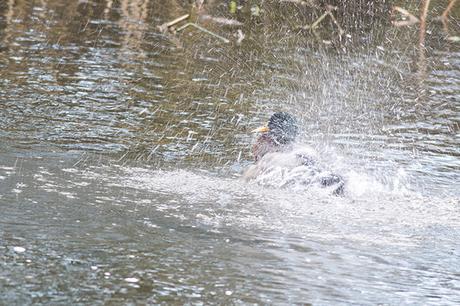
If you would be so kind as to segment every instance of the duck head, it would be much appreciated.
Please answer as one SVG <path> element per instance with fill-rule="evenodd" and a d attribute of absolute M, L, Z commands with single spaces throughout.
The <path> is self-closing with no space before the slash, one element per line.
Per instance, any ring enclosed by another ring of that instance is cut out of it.
<path fill-rule="evenodd" d="M 271 139 L 275 144 L 280 145 L 285 145 L 294 142 L 299 133 L 299 129 L 297 121 L 292 115 L 286 112 L 277 112 L 271 116 L 269 120 L 267 125 L 258 128 L 253 131 L 263 133 Z"/>
<path fill-rule="evenodd" d="M 258 132 L 262 134 L 257 139 L 253 146 L 253 154 L 256 161 L 263 157 L 266 153 L 277 152 L 287 150 L 291 147 L 290 144 L 294 142 L 299 132 L 297 121 L 293 116 L 285 112 L 278 112 L 273 114 L 269 120 L 267 125 L 257 128 L 252 132 Z"/>

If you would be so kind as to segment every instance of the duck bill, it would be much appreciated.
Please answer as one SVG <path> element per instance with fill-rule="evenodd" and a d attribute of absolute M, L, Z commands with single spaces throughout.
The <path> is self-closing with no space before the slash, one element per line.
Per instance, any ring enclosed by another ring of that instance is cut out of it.
<path fill-rule="evenodd" d="M 269 127 L 267 126 L 263 126 L 259 127 L 251 131 L 253 133 L 265 133 L 269 131 Z"/>

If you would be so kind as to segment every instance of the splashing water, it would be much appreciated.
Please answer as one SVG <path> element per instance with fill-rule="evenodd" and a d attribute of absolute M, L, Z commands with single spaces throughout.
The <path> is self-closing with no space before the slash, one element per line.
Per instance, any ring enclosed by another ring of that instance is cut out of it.
<path fill-rule="evenodd" d="M 261 1 L 260 9 L 245 6 L 228 16 L 220 1 L 206 1 L 197 19 L 203 27 L 228 38 L 238 33 L 241 41 L 225 45 L 195 30 L 172 34 L 159 32 L 155 27 L 185 14 L 190 9 L 175 1 L 144 0 L 37 1 L 7 1 L 0 3 L 0 260 L 0 295 L 4 304 L 175 304 L 374 304 L 459 305 L 459 195 L 460 146 L 458 113 L 460 57 L 458 43 L 444 40 L 444 30 L 434 21 L 429 24 L 424 50 L 418 50 L 419 28 L 393 28 L 388 17 L 389 1 L 331 1 L 339 7 L 333 14 L 345 32 L 341 36 L 333 19 L 324 19 L 315 35 L 298 29 L 323 15 L 323 7 L 310 6 L 314 1 Z M 251 165 L 249 132 L 275 112 L 284 110 L 294 114 L 302 121 L 301 151 L 317 160 L 317 167 L 292 164 L 296 154 L 279 156 L 275 167 L 269 161 L 253 180 L 245 181 L 242 174 Z M 346 181 L 344 196 L 335 196 L 332 189 L 318 186 L 319 177 L 338 174 Z M 239 21 L 225 26 L 213 22 L 220 16 Z M 459 31 L 457 23 L 450 21 L 451 36 Z M 406 9 L 416 13 L 418 4 L 407 4 Z M 432 14 L 441 11 L 442 1 L 438 1 Z"/>

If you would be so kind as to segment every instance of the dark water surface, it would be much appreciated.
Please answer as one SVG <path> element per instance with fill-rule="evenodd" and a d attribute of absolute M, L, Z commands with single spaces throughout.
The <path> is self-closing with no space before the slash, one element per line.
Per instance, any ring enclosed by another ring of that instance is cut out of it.
<path fill-rule="evenodd" d="M 425 47 L 420 50 L 418 26 L 394 28 L 389 21 L 390 2 L 338 1 L 336 16 L 346 32 L 340 41 L 335 24 L 325 20 L 317 35 L 297 30 L 322 14 L 323 9 L 266 1 L 259 16 L 250 17 L 249 3 L 234 17 L 220 1 L 212 1 L 196 14 L 200 24 L 232 41 L 228 44 L 194 29 L 174 35 L 159 32 L 157 26 L 190 11 L 190 6 L 180 1 L 121 1 L 4 0 L 0 2 L 0 304 L 210 304 L 414 304 L 459 305 L 460 299 L 460 44 L 450 37 L 460 36 L 459 7 L 453 9 L 447 33 L 436 19 L 445 4 L 437 1 L 430 10 Z M 321 190 L 299 190 L 248 183 L 239 179 L 243 170 L 250 162 L 251 130 L 266 121 L 278 109 L 295 113 L 302 121 L 302 143 L 315 147 L 324 163 L 348 180 L 346 196 L 334 197 Z M 216 23 L 205 16 L 235 18 L 243 24 L 238 27 Z M 241 44 L 236 44 L 238 28 L 246 35 Z M 415 1 L 407 7 L 417 12 Z"/>

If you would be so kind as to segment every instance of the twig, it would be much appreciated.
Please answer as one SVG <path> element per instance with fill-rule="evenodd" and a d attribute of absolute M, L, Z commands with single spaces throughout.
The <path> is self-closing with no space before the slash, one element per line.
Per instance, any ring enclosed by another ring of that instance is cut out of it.
<path fill-rule="evenodd" d="M 180 27 L 176 30 L 177 32 L 181 31 L 190 26 L 192 26 L 201 31 L 218 39 L 219 39 L 225 43 L 229 43 L 230 41 L 227 39 L 219 35 L 204 28 L 197 24 L 188 22 L 184 25 Z"/>
<path fill-rule="evenodd" d="M 449 35 L 448 22 L 449 13 L 455 4 L 457 0 L 450 0 L 448 5 L 446 9 L 444 11 L 441 16 L 441 21 L 443 25 L 443 30 Z"/>
<path fill-rule="evenodd" d="M 162 32 L 166 32 L 165 31 L 172 26 L 176 25 L 176 24 L 189 18 L 190 16 L 190 14 L 185 14 L 169 22 L 167 22 L 159 26 L 158 25 L 158 29 Z"/>
<path fill-rule="evenodd" d="M 418 47 L 419 51 L 418 70 L 419 77 L 421 82 L 427 77 L 427 71 L 426 50 L 425 46 L 426 30 L 426 20 L 428 12 L 429 7 L 431 0 L 423 0 L 421 4 L 420 24 L 419 35 L 419 43 Z"/>
<path fill-rule="evenodd" d="M 424 0 L 424 2 L 422 2 L 422 11 L 420 17 L 420 26 L 419 41 L 419 45 L 421 48 L 424 47 L 425 43 L 426 29 L 426 18 L 427 16 L 430 3 L 431 0 Z"/>
<path fill-rule="evenodd" d="M 190 14 L 186 14 L 184 15 L 183 15 L 167 23 L 166 22 L 166 27 L 170 27 L 188 18 L 189 18 Z"/>
<path fill-rule="evenodd" d="M 199 16 L 201 20 L 209 20 L 213 22 L 227 26 L 241 26 L 244 24 L 234 19 L 230 19 L 222 17 L 215 17 L 208 15 Z"/>
<path fill-rule="evenodd" d="M 415 16 L 405 9 L 401 7 L 397 6 L 395 6 L 391 9 L 394 11 L 398 12 L 402 15 L 409 18 L 409 20 L 397 21 L 392 21 L 392 24 L 397 27 L 408 26 L 413 25 L 421 21 Z"/>
<path fill-rule="evenodd" d="M 329 15 L 329 11 L 327 11 L 321 15 L 315 22 L 310 25 L 306 25 L 301 29 L 309 30 L 313 30 L 317 28 L 319 24 L 325 17 Z"/>
<path fill-rule="evenodd" d="M 338 22 L 334 16 L 331 12 L 332 11 L 328 11 L 328 13 L 330 17 L 333 21 L 335 25 L 336 25 L 339 31 L 339 35 L 342 36 L 345 32 L 341 27 Z"/>
<path fill-rule="evenodd" d="M 338 28 L 340 32 L 340 35 L 342 35 L 344 31 L 343 30 L 338 23 L 335 17 L 333 16 L 332 11 L 337 9 L 337 7 L 336 6 L 328 5 L 326 7 L 326 12 L 323 13 L 315 22 L 310 25 L 306 25 L 303 27 L 301 28 L 306 30 L 308 30 L 306 29 L 312 30 L 316 29 L 321 22 L 329 15 Z"/>
<path fill-rule="evenodd" d="M 305 1 L 301 0 L 280 0 L 280 2 L 285 2 L 298 4 L 305 5 L 306 3 Z"/>
<path fill-rule="evenodd" d="M 450 0 L 450 1 L 447 7 L 444 11 L 441 16 L 443 20 L 447 20 L 449 13 L 455 4 L 457 0 Z"/>
<path fill-rule="evenodd" d="M 244 40 L 245 36 L 241 29 L 238 29 L 237 32 L 237 40 L 236 42 L 239 46 L 243 40 Z"/>

